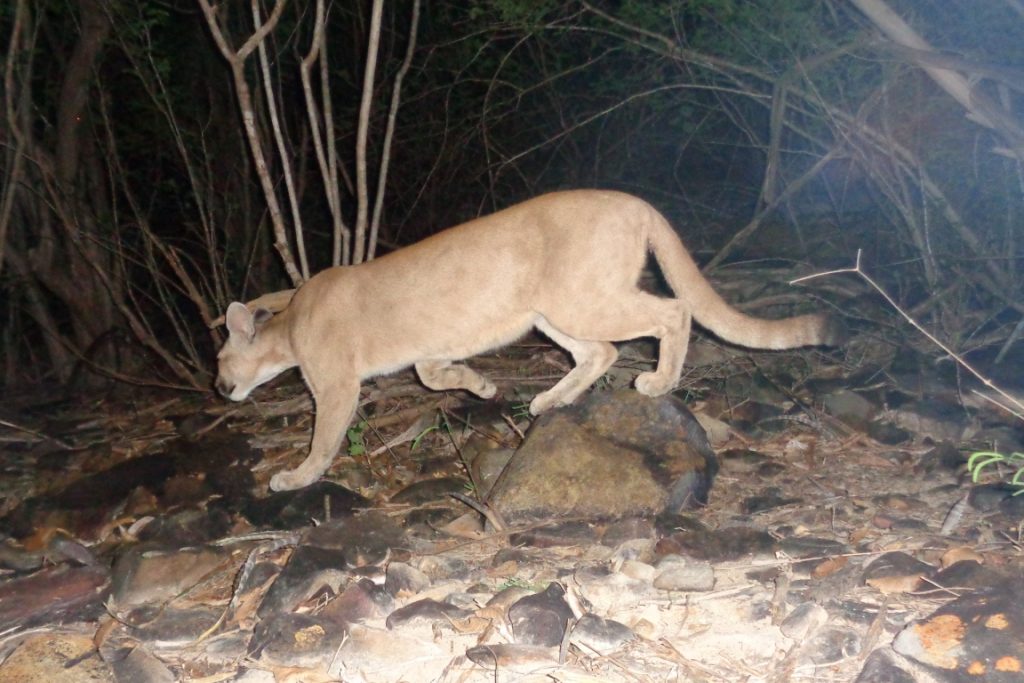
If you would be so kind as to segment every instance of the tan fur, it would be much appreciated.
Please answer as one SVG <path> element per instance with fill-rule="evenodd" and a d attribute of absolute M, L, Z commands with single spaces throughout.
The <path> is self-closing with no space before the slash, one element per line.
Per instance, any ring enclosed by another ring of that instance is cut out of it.
<path fill-rule="evenodd" d="M 245 399 L 252 389 L 297 364 L 315 400 L 317 414 L 310 454 L 297 469 L 276 474 L 270 484 L 275 491 L 299 488 L 314 482 L 329 466 L 356 408 L 361 380 L 414 365 L 424 385 L 435 390 L 464 389 L 486 399 L 497 392 L 493 383 L 457 361 L 510 343 L 535 327 L 572 355 L 576 366 L 559 383 L 534 398 L 529 407 L 533 415 L 572 402 L 611 366 L 618 354 L 611 342 L 651 336 L 660 340 L 658 368 L 637 376 L 635 386 L 641 393 L 655 397 L 673 389 L 679 378 L 688 346 L 691 318 L 723 339 L 747 347 L 778 349 L 836 342 L 826 317 L 809 315 L 771 321 L 746 316 L 727 305 L 707 282 L 667 221 L 644 200 L 617 192 L 583 190 L 545 195 L 437 234 L 418 243 L 362 265 L 324 270 L 302 286 L 278 316 L 233 302 L 225 315 L 230 335 L 219 355 L 218 390 L 233 401 Z M 650 249 L 677 298 L 665 298 L 642 292 L 636 285 Z M 276 293 L 270 300 L 278 303 L 289 294 Z"/>

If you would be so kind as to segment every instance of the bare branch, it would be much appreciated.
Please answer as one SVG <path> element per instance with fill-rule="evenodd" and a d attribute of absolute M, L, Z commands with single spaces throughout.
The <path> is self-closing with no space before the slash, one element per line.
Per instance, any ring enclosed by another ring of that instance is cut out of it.
<path fill-rule="evenodd" d="M 279 119 L 276 92 L 271 76 L 265 41 L 259 41 L 258 46 L 258 55 L 264 84 L 265 100 L 274 138 L 278 151 L 291 212 L 292 224 L 302 277 L 308 279 L 310 274 L 306 251 L 300 210 L 293 177 L 291 157 L 285 143 Z M 259 0 L 250 0 L 254 25 L 258 31 L 261 27 Z"/>
<path fill-rule="evenodd" d="M 418 28 L 420 5 L 420 0 L 413 0 L 413 4 L 409 40 L 403 61 L 395 77 L 383 145 L 381 162 L 378 178 L 375 203 L 371 221 L 368 254 L 368 260 L 372 260 L 375 256 L 380 222 L 386 186 L 391 147 L 400 99 L 402 82 L 411 65 L 415 50 Z"/>
<path fill-rule="evenodd" d="M 366 151 L 368 131 L 374 89 L 376 65 L 379 45 L 383 0 L 373 0 L 362 94 L 357 132 L 356 149 L 357 205 L 357 217 L 355 229 L 355 242 L 352 261 L 355 265 L 362 262 L 367 251 L 366 238 L 368 211 L 367 169 Z"/>
<path fill-rule="evenodd" d="M 244 128 L 273 226 L 275 240 L 274 245 L 293 284 L 298 287 L 304 280 L 296 265 L 288 241 L 280 206 L 270 176 L 260 136 L 256 126 L 256 118 L 250 90 L 244 74 L 244 59 L 258 45 L 257 36 L 261 41 L 273 29 L 280 17 L 286 0 L 277 0 L 274 9 L 267 22 L 254 33 L 237 54 L 231 50 L 218 24 L 215 11 L 208 0 L 198 0 L 215 41 L 231 68 Z"/>
<path fill-rule="evenodd" d="M 333 133 L 333 112 L 330 93 L 327 47 L 325 36 L 325 15 L 324 0 L 317 0 L 314 28 L 309 51 L 300 63 L 300 73 L 313 144 L 325 191 L 329 211 L 332 217 L 333 248 L 331 266 L 349 262 L 350 254 L 351 231 L 344 222 L 338 186 L 338 164 L 335 137 Z M 313 91 L 310 75 L 311 66 L 320 59 L 321 97 L 323 108 L 324 133 L 321 133 L 320 121 L 321 115 Z"/>
<path fill-rule="evenodd" d="M 28 9 L 26 0 L 18 0 L 15 10 L 4 74 L 4 94 L 5 114 L 10 135 L 15 140 L 14 149 L 9 153 L 10 165 L 6 174 L 0 206 L 0 274 L 3 269 L 5 248 L 14 202 L 14 198 L 18 185 L 21 181 L 26 143 L 25 138 L 21 133 L 20 106 L 16 109 L 15 103 L 14 67 L 17 62 L 16 56 L 22 48 L 21 34 L 25 25 Z M 25 102 L 23 97 L 19 103 Z"/>

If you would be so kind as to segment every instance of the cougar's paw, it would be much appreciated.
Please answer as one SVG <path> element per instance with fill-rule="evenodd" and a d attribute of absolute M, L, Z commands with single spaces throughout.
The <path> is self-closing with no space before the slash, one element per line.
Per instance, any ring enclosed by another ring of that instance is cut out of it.
<path fill-rule="evenodd" d="M 312 483 L 299 476 L 293 471 L 284 471 L 276 474 L 271 478 L 270 485 L 271 490 L 276 491 L 285 491 L 292 490 L 304 487 Z"/>
<path fill-rule="evenodd" d="M 477 396 L 483 399 L 491 399 L 496 395 L 497 391 L 496 385 L 491 382 L 485 382 L 476 393 Z"/>
<path fill-rule="evenodd" d="M 529 410 L 531 415 L 537 416 L 557 406 L 562 405 L 559 401 L 557 396 L 553 396 L 549 391 L 537 395 L 530 403 Z"/>
<path fill-rule="evenodd" d="M 647 396 L 654 397 L 664 395 L 670 391 L 675 387 L 666 378 L 654 372 L 645 372 L 638 375 L 635 381 L 635 387 L 638 392 Z"/>

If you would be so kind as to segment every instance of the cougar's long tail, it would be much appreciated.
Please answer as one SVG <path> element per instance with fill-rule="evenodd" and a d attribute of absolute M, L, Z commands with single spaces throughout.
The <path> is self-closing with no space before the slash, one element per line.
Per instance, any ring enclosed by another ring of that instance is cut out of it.
<path fill-rule="evenodd" d="M 761 319 L 741 313 L 723 300 L 700 271 L 693 259 L 670 224 L 661 214 L 651 207 L 648 235 L 649 245 L 665 277 L 677 297 L 685 299 L 690 305 L 693 317 L 699 324 L 725 341 L 747 347 L 769 349 L 784 349 L 812 345 L 836 345 L 841 342 L 843 334 L 841 325 L 824 315 L 804 315 L 776 320 Z"/>

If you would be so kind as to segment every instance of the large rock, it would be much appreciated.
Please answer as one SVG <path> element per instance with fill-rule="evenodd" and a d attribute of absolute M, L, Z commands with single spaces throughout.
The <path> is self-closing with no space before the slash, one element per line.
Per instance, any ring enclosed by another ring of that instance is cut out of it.
<path fill-rule="evenodd" d="M 610 519 L 673 512 L 705 503 L 718 464 L 704 431 L 680 399 L 670 396 L 650 398 L 631 390 L 595 392 L 580 403 L 539 417 L 490 493 L 489 504 L 510 524 L 568 517 Z"/>

